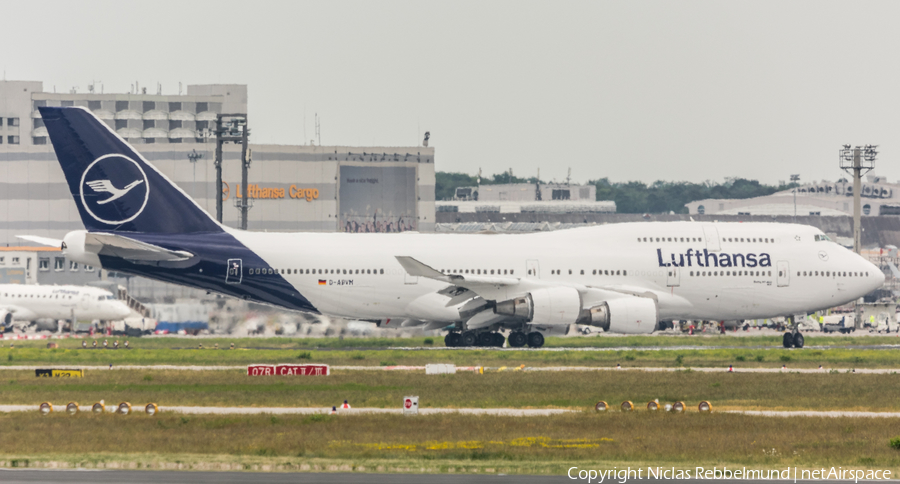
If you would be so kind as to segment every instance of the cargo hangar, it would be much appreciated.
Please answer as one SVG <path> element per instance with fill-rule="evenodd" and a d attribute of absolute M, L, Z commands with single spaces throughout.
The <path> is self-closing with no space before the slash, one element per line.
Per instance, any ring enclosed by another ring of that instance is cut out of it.
<path fill-rule="evenodd" d="M 215 128 L 218 113 L 247 113 L 247 126 L 253 127 L 253 114 L 248 112 L 248 88 L 243 84 L 187 85 L 185 94 L 150 94 L 135 85 L 130 93 L 99 93 L 92 85 L 88 92 L 46 93 L 41 81 L 0 81 L 0 248 L 0 280 L 4 266 L 10 269 L 14 258 L 26 273 L 25 281 L 43 283 L 69 283 L 99 279 L 99 271 L 64 261 L 60 253 L 32 252 L 16 235 L 34 235 L 61 239 L 68 231 L 84 229 L 38 110 L 42 106 L 80 106 L 90 110 L 212 215 L 216 216 Z M 435 220 L 435 176 L 433 147 L 323 146 L 313 143 L 292 145 L 254 144 L 250 136 L 251 163 L 247 188 L 241 187 L 241 144 L 223 144 L 223 224 L 233 227 L 240 227 L 240 199 L 250 191 L 248 229 L 256 231 L 343 231 L 366 232 L 433 231 Z"/>

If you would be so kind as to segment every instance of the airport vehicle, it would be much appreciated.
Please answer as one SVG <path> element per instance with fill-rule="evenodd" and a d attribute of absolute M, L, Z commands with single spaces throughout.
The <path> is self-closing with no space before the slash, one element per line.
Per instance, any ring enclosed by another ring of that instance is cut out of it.
<path fill-rule="evenodd" d="M 4 284 L 0 286 L 0 333 L 12 330 L 14 322 L 27 322 L 41 329 L 50 330 L 58 329 L 58 320 L 72 318 L 73 314 L 77 318 L 92 320 L 120 320 L 128 316 L 132 310 L 108 291 L 96 287 L 65 285 L 38 285 Z"/>
<path fill-rule="evenodd" d="M 843 304 L 882 286 L 885 277 L 875 265 L 834 243 L 815 227 L 770 223 L 628 223 L 522 235 L 390 233 L 270 233 L 242 231 L 222 226 L 89 110 L 79 107 L 40 107 L 40 111 L 86 230 L 70 231 L 61 242 L 32 236 L 30 240 L 60 245 L 68 258 L 82 263 L 215 292 L 287 309 L 371 321 L 386 327 L 422 325 L 431 330 L 453 325 L 445 340 L 448 346 L 503 345 L 502 329 L 509 329 L 508 345 L 541 347 L 545 334 L 564 333 L 571 324 L 585 324 L 620 333 L 651 333 L 661 320 L 730 320 L 788 316 Z M 803 337 L 796 328 L 784 335 L 784 345 L 803 347 Z"/>

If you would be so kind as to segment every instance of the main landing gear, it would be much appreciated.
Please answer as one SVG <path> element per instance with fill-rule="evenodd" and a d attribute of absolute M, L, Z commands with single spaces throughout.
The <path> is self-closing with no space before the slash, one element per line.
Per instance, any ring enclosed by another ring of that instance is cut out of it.
<path fill-rule="evenodd" d="M 532 332 L 527 334 L 520 331 L 515 331 L 509 334 L 508 342 L 510 347 L 519 348 L 528 345 L 529 347 L 536 348 L 543 346 L 544 342 L 544 336 L 539 332 Z"/>
<path fill-rule="evenodd" d="M 446 347 L 502 347 L 505 341 L 508 341 L 510 347 L 523 347 L 527 345 L 533 348 L 540 348 L 544 343 L 544 336 L 539 332 L 532 332 L 527 334 L 520 331 L 515 331 L 510 334 L 508 340 L 501 333 L 488 331 L 478 332 L 470 330 L 461 333 L 457 332 L 451 332 L 446 335 L 444 341 Z"/>
<path fill-rule="evenodd" d="M 804 344 L 804 337 L 799 331 L 799 330 L 793 316 L 790 316 L 790 330 L 783 335 L 783 344 L 784 348 L 789 348 L 794 347 L 799 348 L 803 348 Z"/>

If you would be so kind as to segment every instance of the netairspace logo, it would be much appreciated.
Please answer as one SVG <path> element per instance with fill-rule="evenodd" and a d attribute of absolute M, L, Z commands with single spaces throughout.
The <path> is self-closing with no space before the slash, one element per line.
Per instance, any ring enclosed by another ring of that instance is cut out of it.
<path fill-rule="evenodd" d="M 874 469 L 846 469 L 839 467 L 812 469 L 798 469 L 797 467 L 781 469 L 758 469 L 718 467 L 708 468 L 703 467 L 687 468 L 679 468 L 647 467 L 644 474 L 644 468 L 638 468 L 584 469 L 577 467 L 571 467 L 567 474 L 570 479 L 599 484 L 608 483 L 625 484 L 628 480 L 655 479 L 663 479 L 682 480 L 686 479 L 747 480 L 772 480 L 783 481 L 814 480 L 842 480 L 857 483 L 861 480 L 891 480 L 892 470 Z"/>

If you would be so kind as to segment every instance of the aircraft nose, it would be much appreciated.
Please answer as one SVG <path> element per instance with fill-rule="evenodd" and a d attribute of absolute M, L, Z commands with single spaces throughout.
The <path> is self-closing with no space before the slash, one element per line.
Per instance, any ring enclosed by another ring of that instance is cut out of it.
<path fill-rule="evenodd" d="M 116 313 L 119 317 L 120 318 L 124 318 L 128 316 L 131 312 L 130 308 L 123 303 L 119 302 L 117 302 L 116 307 Z"/>

